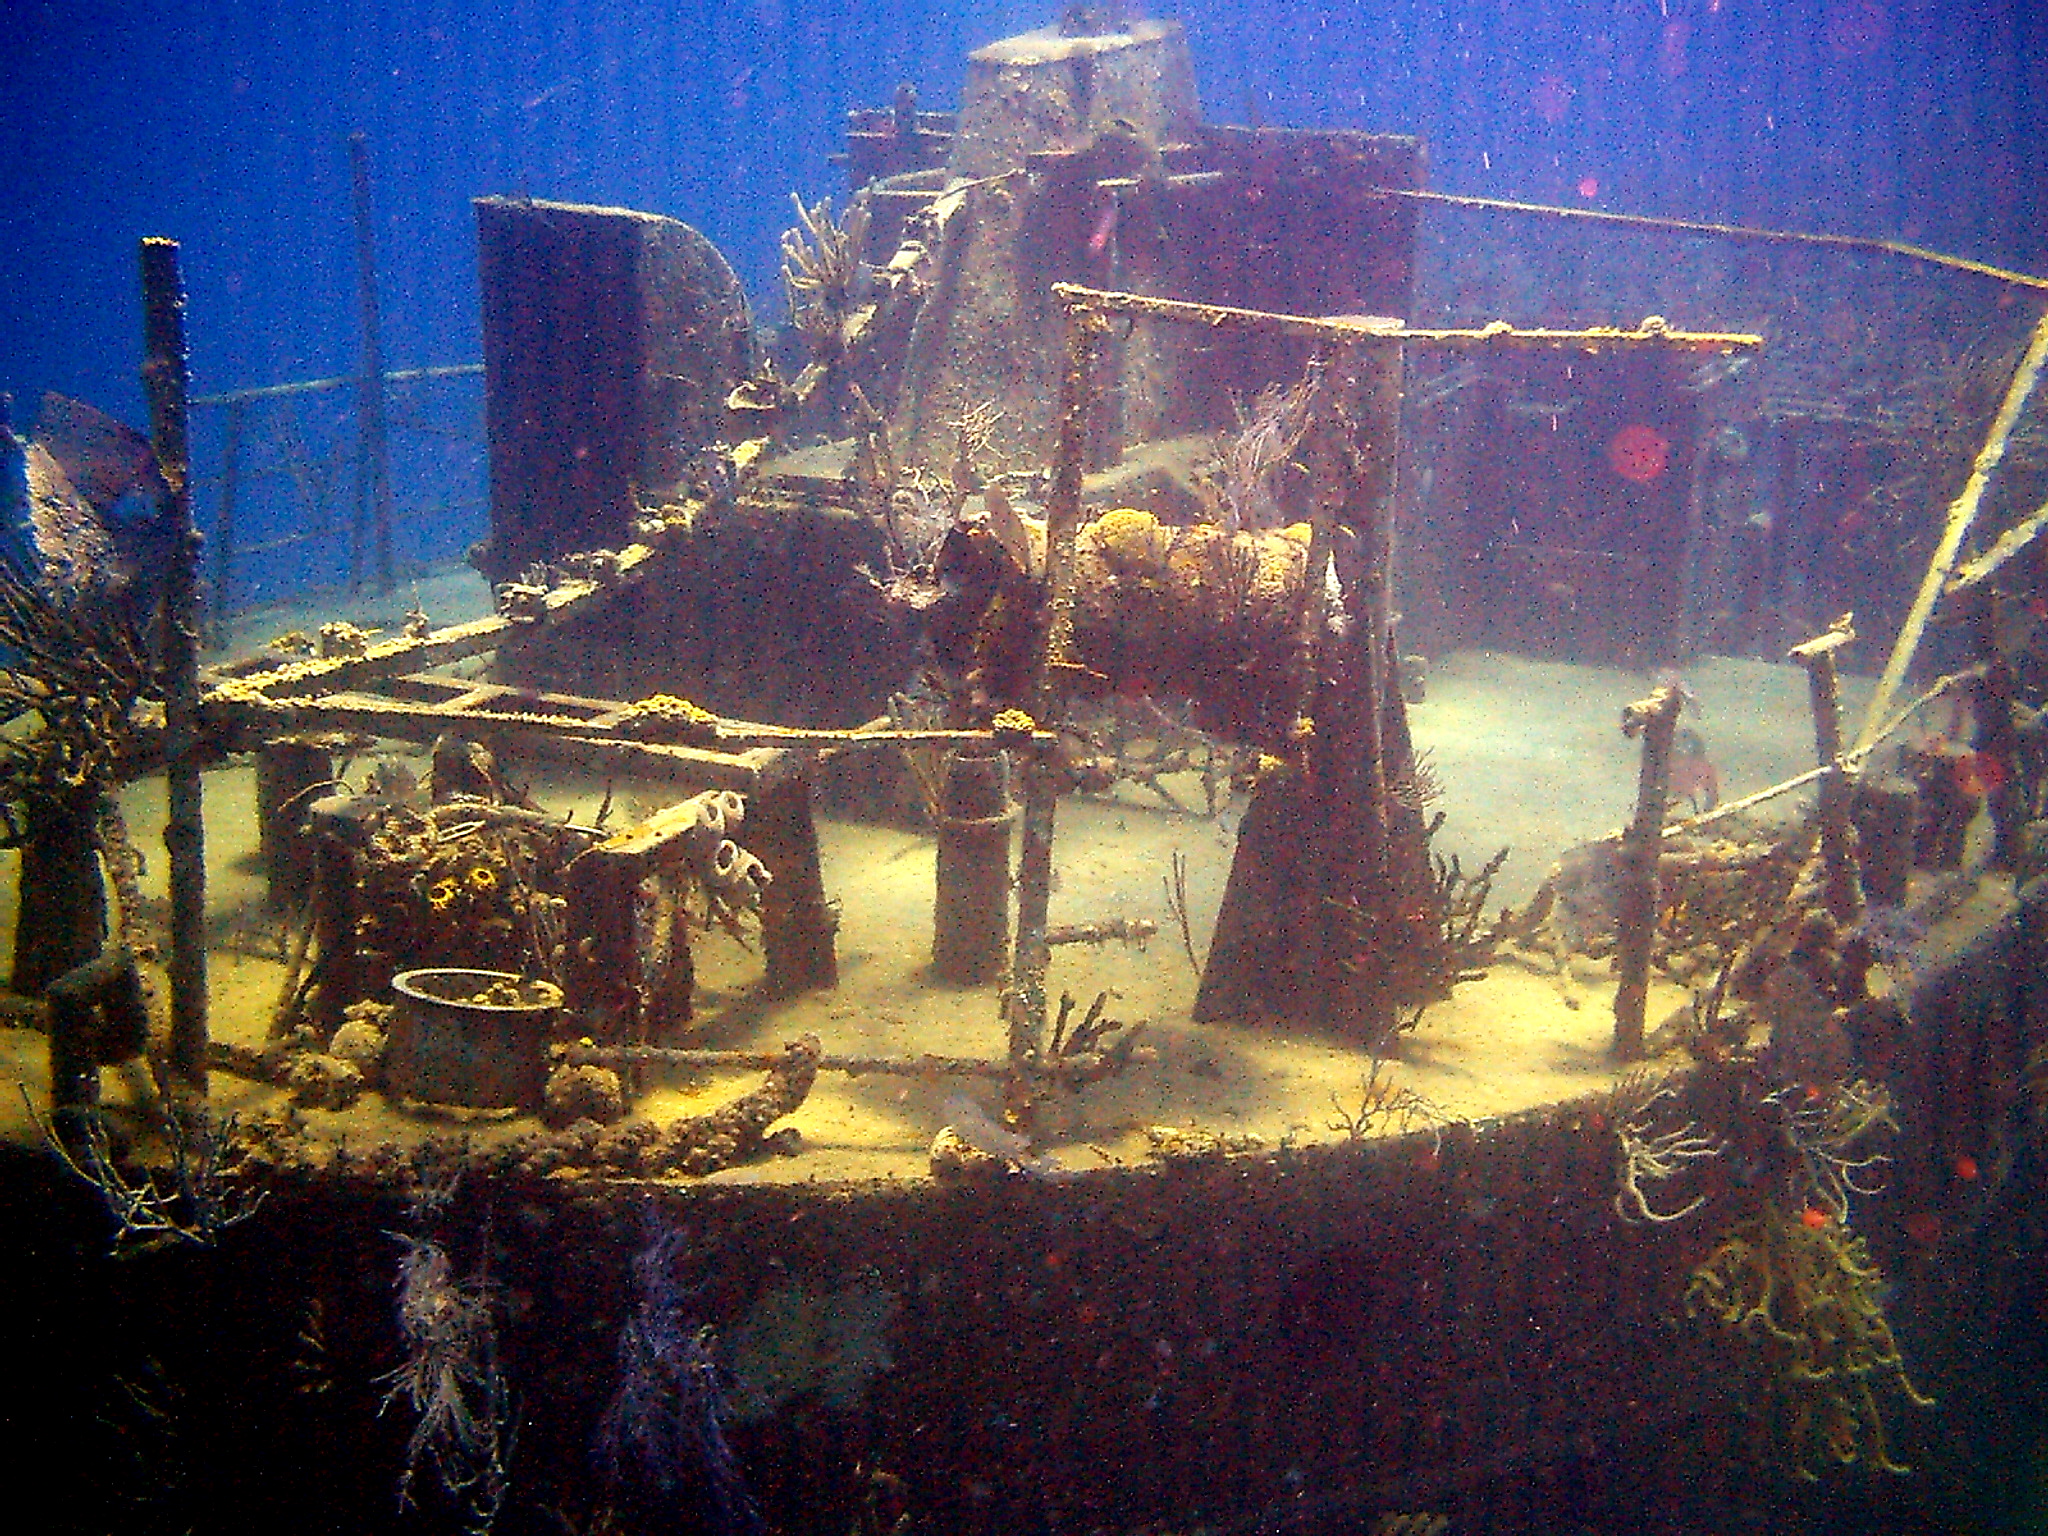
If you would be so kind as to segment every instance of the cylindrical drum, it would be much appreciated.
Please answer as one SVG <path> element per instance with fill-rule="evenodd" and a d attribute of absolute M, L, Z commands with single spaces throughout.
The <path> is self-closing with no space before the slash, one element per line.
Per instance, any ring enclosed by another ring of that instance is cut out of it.
<path fill-rule="evenodd" d="M 564 996 L 555 984 L 503 972 L 458 968 L 432 968 L 406 971 L 392 978 L 396 1004 L 385 1061 L 386 1087 L 393 1095 L 429 1103 L 467 1107 L 539 1110 L 543 1099 L 548 1031 Z"/>
<path fill-rule="evenodd" d="M 988 755 L 954 754 L 947 759 L 945 786 L 938 829 L 933 974 L 943 981 L 977 985 L 1000 978 L 1007 964 L 1010 829 L 1015 813 L 1008 799 L 1006 758 L 999 752 Z"/>

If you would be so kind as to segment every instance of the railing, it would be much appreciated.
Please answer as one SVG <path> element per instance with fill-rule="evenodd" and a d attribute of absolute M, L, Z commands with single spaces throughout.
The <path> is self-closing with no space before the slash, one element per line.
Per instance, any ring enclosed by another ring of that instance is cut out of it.
<path fill-rule="evenodd" d="M 368 390 L 362 376 L 344 375 L 220 392 L 190 401 L 205 426 L 196 456 L 213 467 L 198 478 L 201 525 L 208 536 L 211 622 L 217 627 L 240 608 L 325 588 L 391 590 L 403 566 L 419 567 L 453 556 L 483 529 L 483 430 L 479 362 L 385 372 L 382 390 Z M 261 573 L 252 580 L 251 563 L 261 561 Z"/>
<path fill-rule="evenodd" d="M 483 508 L 483 436 L 481 399 L 463 420 L 432 420 L 420 405 L 406 415 L 393 411 L 392 388 L 482 376 L 481 363 L 387 371 L 384 366 L 367 138 L 359 131 L 348 137 L 358 283 L 358 324 L 362 365 L 356 374 L 224 392 L 190 400 L 193 409 L 221 412 L 217 475 L 200 477 L 196 490 L 215 492 L 199 522 L 211 538 L 209 626 L 219 640 L 248 583 L 237 584 L 238 565 L 262 555 L 268 580 L 299 592 L 341 586 L 387 593 L 396 585 L 401 554 L 415 567 L 454 555 L 447 539 L 480 531 L 482 519 L 456 515 Z M 258 539 L 245 538 L 246 495 L 265 479 L 289 479 L 299 508 L 270 503 Z M 353 390 L 353 422 L 329 416 L 324 429 L 310 432 L 306 404 L 342 389 Z M 454 446 L 437 461 L 431 453 L 410 452 L 401 462 L 394 459 L 393 431 Z M 244 459 L 260 443 L 256 415 L 275 410 L 268 439 L 273 462 L 253 466 Z M 345 465 L 353 485 L 347 520 L 336 520 L 332 500 Z M 414 510 L 402 530 L 394 506 L 402 492 Z M 289 591 L 261 594 L 273 600 Z M 338 557 L 345 537 L 345 565 Z"/>

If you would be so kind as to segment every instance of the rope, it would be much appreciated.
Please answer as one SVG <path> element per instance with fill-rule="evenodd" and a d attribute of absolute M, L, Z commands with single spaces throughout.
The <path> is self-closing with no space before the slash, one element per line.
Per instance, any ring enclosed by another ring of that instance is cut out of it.
<path fill-rule="evenodd" d="M 1375 194 L 1470 208 L 1538 214 L 1643 228 L 1679 231 L 1739 239 L 1801 244 L 1887 254 L 2048 292 L 2048 277 L 2033 275 L 1893 239 L 1770 229 L 1713 222 L 1631 214 L 1414 189 L 1383 188 Z"/>

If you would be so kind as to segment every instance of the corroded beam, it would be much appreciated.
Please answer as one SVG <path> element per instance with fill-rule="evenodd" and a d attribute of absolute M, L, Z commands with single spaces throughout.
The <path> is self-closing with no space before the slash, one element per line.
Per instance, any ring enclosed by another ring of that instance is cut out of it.
<path fill-rule="evenodd" d="M 1479 327 L 1416 328 L 1397 318 L 1359 315 L 1315 317 L 1163 298 L 1065 283 L 1053 285 L 1056 296 L 1070 308 L 1147 317 L 1216 329 L 1245 328 L 1351 344 L 1526 347 L 1575 347 L 1587 350 L 1648 345 L 1687 351 L 1725 352 L 1763 346 L 1761 334 L 1737 332 L 1698 332 L 1675 329 L 1662 316 L 1649 316 L 1633 328 L 1602 326 L 1575 328 L 1519 327 L 1500 319 Z"/>

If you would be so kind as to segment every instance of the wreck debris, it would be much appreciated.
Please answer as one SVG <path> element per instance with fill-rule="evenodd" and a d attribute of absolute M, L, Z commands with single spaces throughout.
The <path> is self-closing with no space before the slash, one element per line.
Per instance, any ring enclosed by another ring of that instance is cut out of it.
<path fill-rule="evenodd" d="M 1064 727 L 1066 763 L 1078 791 L 1093 794 L 1109 793 L 1119 783 L 1129 783 L 1150 792 L 1172 813 L 1218 816 L 1231 788 L 1255 775 L 1258 749 L 1235 745 L 1193 723 L 1196 703 L 1170 704 L 1148 694 L 1136 699 L 1117 694 L 1074 702 Z M 1196 812 L 1164 781 L 1183 774 L 1197 779 L 1202 791 L 1202 807 Z M 1226 568 L 1235 574 L 1251 553 L 1248 541 L 1234 541 Z M 1246 604 L 1229 611 L 1248 615 Z"/>
<path fill-rule="evenodd" d="M 108 946 L 89 960 L 52 981 L 48 986 L 50 1097 L 52 1115 L 62 1124 L 67 1114 L 90 1113 L 98 1106 L 99 1068 L 127 1063 L 142 1055 L 148 1043 L 149 1018 L 146 994 L 134 952 L 124 946 Z"/>
<path fill-rule="evenodd" d="M 1069 944 L 1100 945 L 1114 940 L 1142 948 L 1157 932 L 1157 924 L 1148 919 L 1114 918 L 1093 922 L 1051 926 L 1046 930 L 1046 942 L 1053 947 Z"/>
<path fill-rule="evenodd" d="M 2009 382 L 1997 414 L 1974 461 L 1968 480 L 1948 508 L 1947 518 L 1919 590 L 1902 626 L 1866 710 L 1856 740 L 1859 749 L 1877 741 L 1884 718 L 1912 666 L 1929 618 L 1961 556 L 1962 547 L 2021 416 L 2048 362 L 2048 313 L 2037 319 L 2028 346 Z"/>
<path fill-rule="evenodd" d="M 1152 1155 L 1164 1160 L 1193 1160 L 1263 1152 L 1268 1144 L 1264 1137 L 1251 1133 L 1219 1131 L 1204 1127 L 1153 1123 L 1142 1128 L 1144 1136 Z"/>
<path fill-rule="evenodd" d="M 1063 717 L 1066 682 L 1077 665 L 1073 654 L 1075 541 L 1081 513 L 1080 498 L 1088 421 L 1095 394 L 1093 368 L 1108 327 L 1099 315 L 1080 307 L 1067 308 L 1056 452 L 1047 499 L 1046 583 L 1032 670 L 1021 696 L 1031 709 L 1014 708 L 998 715 L 992 726 L 1001 731 L 1008 716 L 1011 729 L 1035 730 L 1040 720 L 1056 728 Z M 1002 1002 L 1010 1062 L 1020 1072 L 1030 1072 L 1041 1060 L 1047 1009 L 1045 978 L 1051 956 L 1045 938 L 1052 869 L 1052 842 L 1059 784 L 1057 770 L 1048 753 L 1037 752 L 1025 759 L 1023 775 L 1023 818 L 1013 959 Z"/>
<path fill-rule="evenodd" d="M 666 1125 L 630 1120 L 605 1129 L 583 1120 L 560 1132 L 538 1134 L 511 1145 L 494 1161 L 539 1176 L 582 1165 L 642 1179 L 670 1175 L 701 1176 L 758 1156 L 769 1140 L 769 1127 L 801 1108 L 814 1082 L 823 1050 L 816 1036 L 807 1035 L 787 1044 L 770 1067 L 766 1081 L 715 1110 Z"/>
<path fill-rule="evenodd" d="M 423 967 L 404 970 L 393 976 L 390 987 L 397 1000 L 381 1059 L 383 1088 L 394 1101 L 539 1112 L 545 1099 L 545 1041 L 562 1003 L 561 989 L 549 982 L 524 979 L 520 974 L 463 967 Z M 350 1063 L 315 1065 L 312 1080 L 295 1083 L 299 1102 L 352 1092 Z"/>
<path fill-rule="evenodd" d="M 312 929 L 316 953 L 298 999 L 323 1038 L 339 1027 L 350 1005 L 381 996 L 395 974 L 404 969 L 455 967 L 553 978 L 561 970 L 564 868 L 594 841 L 590 831 L 490 801 L 460 798 L 418 807 L 340 791 L 313 802 L 306 812 L 317 850 Z"/>
<path fill-rule="evenodd" d="M 1266 1011 L 1337 1025 L 1378 1047 L 1425 998 L 1413 996 L 1404 949 L 1417 935 L 1440 926 L 1423 817 L 1393 792 L 1411 772 L 1413 749 L 1395 675 L 1390 591 L 1391 537 L 1386 501 L 1392 482 L 1393 411 L 1398 409 L 1399 354 L 1338 347 L 1321 372 L 1321 409 L 1308 434 L 1312 510 L 1297 597 L 1288 609 L 1281 678 L 1267 694 L 1272 720 L 1261 740 L 1279 763 L 1255 782 L 1197 998 L 1196 1017 L 1208 1019 Z"/>
<path fill-rule="evenodd" d="M 356 407 L 360 427 L 355 459 L 355 513 L 350 526 L 350 575 L 352 583 L 362 583 L 367 558 L 369 576 L 379 594 L 391 591 L 395 584 L 392 541 L 392 494 L 385 389 L 385 370 L 376 247 L 376 227 L 367 136 L 359 130 L 350 133 L 347 140 L 356 258 L 358 332 L 362 349 L 362 370 L 356 385 Z"/>
<path fill-rule="evenodd" d="M 567 929 L 576 936 L 560 960 L 571 1009 L 592 1033 L 612 1044 L 646 1039 L 650 1031 L 688 1020 L 692 1014 L 691 893 L 703 903 L 702 921 L 737 933 L 744 919 L 760 909 L 772 881 L 761 859 L 734 840 L 747 810 L 741 794 L 709 789 L 582 849 L 562 869 Z"/>
<path fill-rule="evenodd" d="M 574 551 L 626 548 L 646 508 L 686 495 L 699 454 L 726 431 L 724 401 L 751 372 L 754 345 L 745 291 L 718 249 L 693 227 L 672 219 L 626 210 L 523 198 L 484 197 L 474 200 L 481 276 L 486 422 L 490 451 L 491 530 L 476 559 L 487 580 L 498 582 Z"/>
<path fill-rule="evenodd" d="M 1213 329 L 1249 329 L 1330 341 L 1398 346 L 1408 343 L 1553 347 L 1563 344 L 1648 344 L 1686 351 L 1723 352 L 1761 347 L 1763 336 L 1744 332 L 1696 332 L 1673 328 L 1663 316 L 1651 315 L 1633 327 L 1597 326 L 1578 328 L 1519 327 L 1502 320 L 1478 327 L 1412 327 L 1397 319 L 1373 316 L 1320 317 L 1264 311 L 1229 305 L 1188 302 L 1062 283 L 1054 288 L 1064 301 L 1086 303 L 1110 314 L 1144 315 Z"/>

